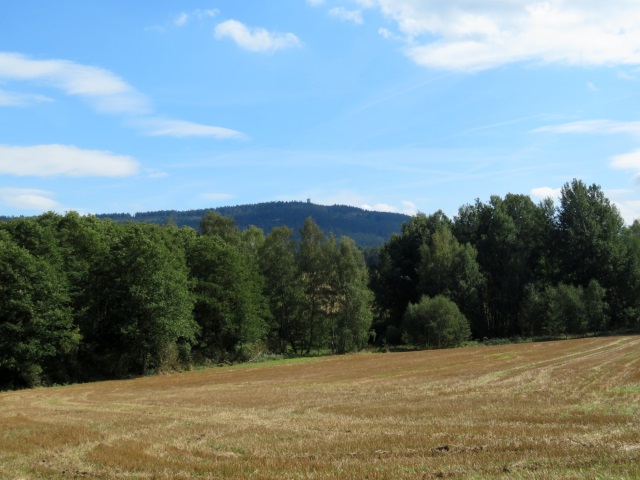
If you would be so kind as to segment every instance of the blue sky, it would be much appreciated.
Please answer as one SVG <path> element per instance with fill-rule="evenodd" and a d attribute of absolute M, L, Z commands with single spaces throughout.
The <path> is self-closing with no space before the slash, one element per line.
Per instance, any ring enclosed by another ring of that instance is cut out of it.
<path fill-rule="evenodd" d="M 408 213 L 443 211 L 452 217 L 461 205 L 511 192 L 531 195 L 535 201 L 558 194 L 561 185 L 575 178 L 600 185 L 628 222 L 640 217 L 640 14 L 637 0 L 618 0 L 605 6 L 597 0 L 226 0 L 199 1 L 25 0 L 0 6 L 0 215 L 33 215 L 46 211 L 94 213 L 183 210 L 280 200 L 302 200 Z"/>

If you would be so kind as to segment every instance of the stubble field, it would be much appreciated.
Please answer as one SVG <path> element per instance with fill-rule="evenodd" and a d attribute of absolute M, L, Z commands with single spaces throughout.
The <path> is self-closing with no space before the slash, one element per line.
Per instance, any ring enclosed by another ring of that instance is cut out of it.
<path fill-rule="evenodd" d="M 630 336 L 406 353 L 362 354 L 220 368 L 130 380 L 0 393 L 0 479 L 60 478 L 135 479 L 240 478 L 359 479 L 446 478 L 640 478 L 640 337 Z"/>

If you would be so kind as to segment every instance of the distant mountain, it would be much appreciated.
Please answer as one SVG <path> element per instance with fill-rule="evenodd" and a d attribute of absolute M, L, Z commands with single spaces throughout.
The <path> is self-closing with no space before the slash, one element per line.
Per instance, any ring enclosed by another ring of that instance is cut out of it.
<path fill-rule="evenodd" d="M 370 211 L 355 207 L 340 205 L 326 206 L 305 202 L 290 202 L 273 202 L 185 211 L 166 211 L 142 212 L 134 214 L 101 214 L 96 216 L 104 219 L 108 218 L 118 222 L 141 222 L 161 224 L 172 222 L 179 226 L 188 226 L 198 229 L 202 217 L 209 211 L 213 210 L 223 215 L 232 217 L 239 228 L 243 230 L 253 225 L 262 229 L 265 233 L 269 233 L 273 227 L 286 226 L 293 229 L 297 235 L 306 217 L 311 217 L 326 234 L 333 233 L 336 237 L 347 236 L 353 239 L 360 248 L 375 247 L 387 242 L 392 234 L 400 232 L 402 224 L 411 218 L 404 214 Z"/>

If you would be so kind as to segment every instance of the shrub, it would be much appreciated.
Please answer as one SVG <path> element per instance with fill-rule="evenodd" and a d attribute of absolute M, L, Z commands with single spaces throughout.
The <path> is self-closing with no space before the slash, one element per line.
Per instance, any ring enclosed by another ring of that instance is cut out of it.
<path fill-rule="evenodd" d="M 442 295 L 433 297 L 423 296 L 418 303 L 409 305 L 403 319 L 403 328 L 409 341 L 416 344 L 437 348 L 442 348 L 458 346 L 470 338 L 470 327 L 468 321 L 455 303 Z"/>

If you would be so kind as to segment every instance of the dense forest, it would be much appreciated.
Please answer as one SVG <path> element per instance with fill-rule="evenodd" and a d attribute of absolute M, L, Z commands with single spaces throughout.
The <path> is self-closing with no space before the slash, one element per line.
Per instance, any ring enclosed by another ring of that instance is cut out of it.
<path fill-rule="evenodd" d="M 279 201 L 254 204 L 185 211 L 168 211 L 140 212 L 133 215 L 118 213 L 96 215 L 102 219 L 110 219 L 119 223 L 128 222 L 142 222 L 163 225 L 171 223 L 179 227 L 186 226 L 198 229 L 202 218 L 210 211 L 233 218 L 239 229 L 244 230 L 253 225 L 269 233 L 272 228 L 286 226 L 294 230 L 294 238 L 299 239 L 299 232 L 307 217 L 312 217 L 321 229 L 328 234 L 332 233 L 337 237 L 347 236 L 353 239 L 360 248 L 378 247 L 387 241 L 393 233 L 399 232 L 402 224 L 409 220 L 409 216 L 397 213 L 371 211 L 351 206 L 337 205 L 328 206 L 296 201 L 285 202 Z"/>
<path fill-rule="evenodd" d="M 0 221 L 0 389 L 131 376 L 194 366 L 250 360 L 261 354 L 306 355 L 318 352 L 346 353 L 371 345 L 409 344 L 433 349 L 459 345 L 471 339 L 594 334 L 612 330 L 640 329 L 640 222 L 627 226 L 599 187 L 576 180 L 564 185 L 558 206 L 550 198 L 536 205 L 527 195 L 510 194 L 462 206 L 452 220 L 441 212 L 414 215 L 374 253 L 368 266 L 361 250 L 350 237 L 328 234 L 309 216 L 297 233 L 285 226 L 274 226 L 268 234 L 256 226 L 241 229 L 232 218 L 213 211 L 205 212 L 197 229 L 172 223 L 122 223 L 72 212 Z"/>

